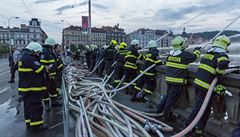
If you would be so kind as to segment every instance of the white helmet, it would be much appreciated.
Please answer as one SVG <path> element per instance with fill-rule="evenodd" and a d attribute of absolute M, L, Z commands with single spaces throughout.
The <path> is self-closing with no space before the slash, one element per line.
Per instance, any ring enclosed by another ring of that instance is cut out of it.
<path fill-rule="evenodd" d="M 130 45 L 139 45 L 139 41 L 135 39 L 131 41 Z"/>
<path fill-rule="evenodd" d="M 55 42 L 56 41 L 52 38 L 47 38 L 44 43 L 44 45 L 54 46 Z"/>
<path fill-rule="evenodd" d="M 42 52 L 42 46 L 38 43 L 34 42 L 29 43 L 26 47 L 26 49 L 28 49 L 36 53 L 37 52 Z"/>
<path fill-rule="evenodd" d="M 156 41 L 152 40 L 150 40 L 148 44 L 148 48 L 153 48 L 157 47 L 157 45 Z"/>

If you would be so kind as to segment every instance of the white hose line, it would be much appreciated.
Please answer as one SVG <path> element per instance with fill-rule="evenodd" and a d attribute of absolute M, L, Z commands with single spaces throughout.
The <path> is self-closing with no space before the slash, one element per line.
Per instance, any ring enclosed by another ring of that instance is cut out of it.
<path fill-rule="evenodd" d="M 88 75 L 92 75 L 100 65 L 103 61 L 103 59 L 101 60 L 97 63 L 96 64 L 93 70 L 92 69 L 92 73 L 91 71 Z"/>
<path fill-rule="evenodd" d="M 200 110 L 199 111 L 197 115 L 193 121 L 183 130 L 172 137 L 181 137 L 185 135 L 192 130 L 201 118 L 204 113 L 210 99 L 214 88 L 218 80 L 218 79 L 219 78 L 215 77 L 211 84 L 211 85 L 208 90 L 207 94 L 203 103 Z"/>
<path fill-rule="evenodd" d="M 120 91 L 128 87 L 133 83 L 137 81 L 139 78 L 143 76 L 145 72 L 149 71 L 151 69 L 157 65 L 155 64 L 152 65 L 147 68 L 141 73 L 139 74 L 141 75 L 139 75 L 133 80 L 131 82 L 120 88 L 109 91 L 107 93 L 115 92 Z"/>

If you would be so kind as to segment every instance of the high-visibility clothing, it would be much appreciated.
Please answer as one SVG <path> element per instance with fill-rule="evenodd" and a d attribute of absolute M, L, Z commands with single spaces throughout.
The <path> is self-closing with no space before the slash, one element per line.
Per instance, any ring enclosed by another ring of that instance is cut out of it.
<path fill-rule="evenodd" d="M 136 60 L 138 59 L 142 60 L 144 58 L 143 55 L 139 54 L 136 48 L 134 47 L 129 47 L 129 48 L 125 57 L 125 59 L 126 63 L 124 65 L 125 69 L 135 69 L 135 70 L 137 69 Z"/>
<path fill-rule="evenodd" d="M 33 55 L 31 51 L 27 49 L 23 49 L 23 54 L 18 63 L 19 79 L 18 92 L 19 90 L 20 94 L 25 94 L 28 92 L 42 92 L 42 91 L 46 90 L 44 79 L 44 73 L 46 73 L 46 68 L 42 65 L 41 65 L 38 57 L 34 55 Z"/>
<path fill-rule="evenodd" d="M 158 59 L 159 54 L 159 50 L 158 52 L 157 48 L 151 48 L 147 53 L 145 56 L 144 64 L 142 65 L 140 71 L 141 73 L 146 69 L 152 65 L 154 64 L 159 65 L 163 65 L 164 63 L 164 62 Z M 155 72 L 155 68 L 153 68 L 144 73 L 144 75 L 153 76 L 154 76 L 156 71 Z"/>
<path fill-rule="evenodd" d="M 203 89 L 201 90 L 207 91 L 209 88 L 212 81 L 216 76 L 217 75 L 221 75 L 223 74 L 225 69 L 227 68 L 229 63 L 229 59 L 225 52 L 219 52 L 209 51 L 211 52 L 207 52 L 202 58 L 199 66 L 198 69 L 194 82 L 197 87 Z"/>
<path fill-rule="evenodd" d="M 183 51 L 179 54 L 174 56 L 175 55 L 170 55 L 167 57 L 166 66 L 166 77 L 165 79 L 167 83 L 176 84 L 181 84 L 179 85 L 186 84 L 187 70 L 188 64 L 191 63 L 197 59 L 197 57 L 201 54 L 198 52 L 194 51 L 194 53 L 190 53 L 185 51 Z"/>
<path fill-rule="evenodd" d="M 46 72 L 46 68 L 42 65 L 41 64 L 39 59 L 40 58 L 35 55 L 33 55 L 33 52 L 27 49 L 23 49 L 23 53 L 18 63 L 19 77 L 19 81 L 18 88 L 19 94 L 23 96 L 24 108 L 24 115 L 27 126 L 33 126 L 31 127 L 39 126 L 43 124 L 42 113 L 43 113 L 42 98 L 42 93 L 46 90 L 45 83 L 45 79 L 44 75 Z"/>

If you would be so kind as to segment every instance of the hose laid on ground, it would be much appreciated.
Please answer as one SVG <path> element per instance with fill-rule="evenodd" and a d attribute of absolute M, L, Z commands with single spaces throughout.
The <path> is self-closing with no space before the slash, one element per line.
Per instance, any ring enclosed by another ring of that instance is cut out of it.
<path fill-rule="evenodd" d="M 139 137 L 143 136 L 150 137 L 150 135 L 147 130 L 143 128 L 143 124 L 146 125 L 145 121 L 150 121 L 146 124 L 153 125 L 158 125 L 152 127 L 151 131 L 155 131 L 155 133 L 162 137 L 161 131 L 168 131 L 164 129 L 169 129 L 169 126 L 161 122 L 149 117 L 142 114 L 138 114 L 131 112 L 130 108 L 121 106 L 112 100 L 112 98 L 116 92 L 111 92 L 112 90 L 108 84 L 103 84 L 100 79 L 87 77 L 84 77 L 87 72 L 82 69 L 75 68 L 73 63 L 65 69 L 65 74 L 64 78 L 68 86 L 68 91 L 65 92 L 69 99 L 68 106 L 69 104 L 69 109 L 73 110 L 76 114 L 77 121 L 76 132 L 76 137 L 82 136 L 87 137 L 98 136 L 95 134 L 104 134 L 107 136 L 117 136 L 122 137 L 126 136 L 135 137 Z M 138 122 L 137 118 L 142 120 Z M 160 127 L 162 128 L 155 128 Z"/>

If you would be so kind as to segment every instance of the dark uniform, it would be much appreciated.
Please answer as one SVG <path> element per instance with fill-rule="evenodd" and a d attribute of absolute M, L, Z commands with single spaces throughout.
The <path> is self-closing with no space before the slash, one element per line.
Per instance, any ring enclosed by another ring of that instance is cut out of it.
<path fill-rule="evenodd" d="M 137 84 L 134 88 L 135 92 L 135 96 L 136 98 L 136 93 L 140 92 L 145 84 L 146 84 L 144 91 L 145 94 L 152 94 L 154 89 L 155 89 L 155 72 L 156 74 L 155 68 L 153 68 L 146 72 L 145 72 L 143 76 L 138 80 Z M 165 63 L 158 59 L 159 53 L 158 55 L 159 51 L 158 52 L 157 48 L 150 48 L 150 49 L 146 55 L 145 58 L 144 63 L 141 67 L 140 72 L 141 73 L 146 69 L 152 65 L 154 64 L 158 65 L 162 65 Z"/>
<path fill-rule="evenodd" d="M 55 54 L 57 58 L 57 64 L 56 79 L 57 89 L 58 95 L 61 94 L 59 93 L 61 88 L 62 82 L 62 71 L 64 67 L 64 65 L 60 54 L 59 53 L 55 53 Z"/>
<path fill-rule="evenodd" d="M 216 52 L 213 50 L 211 50 L 205 54 L 201 61 L 201 64 L 199 65 L 197 73 L 194 81 L 195 85 L 196 98 L 196 102 L 195 106 L 192 111 L 186 122 L 186 126 L 188 126 L 192 121 L 195 117 L 199 111 L 202 105 L 208 90 L 214 78 L 219 75 L 223 74 L 225 69 L 228 68 L 229 60 L 229 59 L 225 52 Z M 195 132 L 199 132 L 199 134 L 201 134 L 200 132 L 202 132 L 205 126 L 209 116 L 211 112 L 211 100 L 210 100 L 202 117 L 195 128 Z"/>
<path fill-rule="evenodd" d="M 101 64 L 99 66 L 97 72 L 98 70 L 98 75 L 99 77 L 103 77 L 103 72 L 105 65 L 105 61 L 103 60 Z M 105 51 L 105 50 L 103 47 L 98 53 L 98 62 L 99 62 L 104 58 L 103 55 Z"/>
<path fill-rule="evenodd" d="M 96 64 L 97 50 L 98 49 L 95 49 L 91 51 L 90 54 L 90 63 L 91 61 L 90 65 L 91 64 L 90 66 L 91 70 L 90 68 L 91 72 L 94 68 Z"/>
<path fill-rule="evenodd" d="M 46 91 L 45 80 L 44 75 L 46 72 L 46 68 L 42 65 L 40 63 L 39 57 L 35 55 L 33 55 L 33 52 L 27 49 L 23 49 L 23 54 L 18 63 L 19 81 L 18 90 L 20 95 L 23 96 L 24 106 L 24 113 L 25 121 L 28 127 L 39 127 L 43 124 L 43 120 L 42 116 L 43 112 L 42 101 L 42 93 Z"/>
<path fill-rule="evenodd" d="M 166 66 L 166 77 L 165 79 L 168 85 L 167 94 L 168 96 L 165 107 L 164 108 L 164 118 L 168 119 L 170 116 L 172 108 L 176 102 L 181 93 L 182 88 L 187 82 L 187 78 L 186 80 L 187 74 L 187 67 L 189 63 L 193 62 L 200 56 L 200 52 L 199 49 L 194 50 L 193 54 L 185 51 L 181 51 L 181 53 L 174 56 L 175 55 L 170 55 L 167 57 Z"/>
<path fill-rule="evenodd" d="M 123 76 L 124 76 L 124 73 L 123 69 L 124 71 L 125 57 L 127 53 L 127 50 L 125 49 L 119 49 L 119 50 L 116 55 L 115 58 L 116 64 L 114 66 L 114 71 L 115 69 L 114 76 L 114 85 L 117 86 L 120 82 Z"/>
<path fill-rule="evenodd" d="M 111 71 L 113 70 L 112 65 L 114 62 L 114 58 L 117 52 L 114 46 L 110 46 L 104 51 L 103 55 L 105 63 L 105 71 L 107 75 L 110 75 Z"/>
<path fill-rule="evenodd" d="M 143 55 L 139 54 L 136 48 L 134 47 L 129 47 L 127 54 L 125 57 L 125 61 L 126 63 L 124 64 L 125 74 L 125 81 L 124 83 L 125 85 L 129 83 L 135 78 L 137 77 L 137 65 L 136 63 L 137 59 L 142 59 L 144 58 Z M 135 85 L 136 87 L 136 83 L 132 83 L 130 87 L 129 85 L 129 90 L 128 92 L 132 90 Z"/>
<path fill-rule="evenodd" d="M 88 67 L 89 71 L 91 66 L 90 54 L 90 50 L 87 50 L 85 54 L 86 58 L 86 63 Z"/>
<path fill-rule="evenodd" d="M 43 96 L 43 100 L 46 106 L 47 104 L 48 106 L 50 98 L 51 99 L 52 106 L 55 106 L 56 103 L 57 105 L 57 99 L 58 95 L 57 88 L 56 77 L 57 73 L 56 73 L 58 65 L 57 61 L 58 59 L 55 54 L 52 50 L 50 46 L 46 45 L 43 46 L 43 51 L 42 53 L 40 62 L 45 66 L 50 66 L 51 64 L 51 70 L 50 68 L 49 72 L 46 77 L 46 82 L 47 92 L 44 92 Z M 50 97 L 49 99 L 49 95 Z"/>

